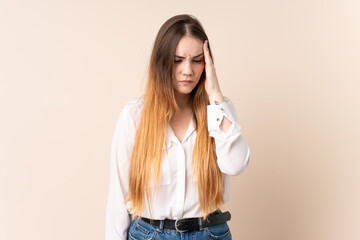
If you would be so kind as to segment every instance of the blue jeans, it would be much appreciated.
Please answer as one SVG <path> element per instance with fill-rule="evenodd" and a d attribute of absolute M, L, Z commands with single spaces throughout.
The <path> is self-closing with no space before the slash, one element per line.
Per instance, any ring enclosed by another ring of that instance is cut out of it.
<path fill-rule="evenodd" d="M 152 225 L 140 219 L 139 221 L 133 220 L 128 230 L 128 240 L 140 240 L 144 239 L 148 240 L 152 239 L 157 240 L 171 239 L 192 240 L 207 240 L 211 239 L 224 240 L 231 240 L 232 238 L 230 230 L 226 222 L 225 223 L 203 228 L 201 226 L 199 231 L 192 231 L 181 233 L 177 232 L 176 230 L 166 229 L 163 228 L 163 222 L 162 220 L 159 227 Z"/>

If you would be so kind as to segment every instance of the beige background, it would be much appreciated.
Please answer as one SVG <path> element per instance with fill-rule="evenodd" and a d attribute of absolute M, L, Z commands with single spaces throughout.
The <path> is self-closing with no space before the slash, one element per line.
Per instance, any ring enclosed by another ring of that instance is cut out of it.
<path fill-rule="evenodd" d="M 234 239 L 259 240 L 360 240 L 360 162 L 359 92 L 360 84 L 360 2 L 356 0 L 309 1 L 282 0 L 214 1 L 109 1 L 91 0 L 1 1 L 0 3 L 0 147 L 0 239 L 23 240 L 104 239 L 105 213 L 109 176 L 110 144 L 117 117 L 125 103 L 143 93 L 146 69 L 155 36 L 162 23 L 175 14 L 187 13 L 197 16 L 208 33 L 223 94 L 231 99 L 235 104 L 243 131 L 252 153 L 249 168 L 232 180 L 231 201 L 224 207 L 230 210 L 233 218 L 230 224 Z"/>

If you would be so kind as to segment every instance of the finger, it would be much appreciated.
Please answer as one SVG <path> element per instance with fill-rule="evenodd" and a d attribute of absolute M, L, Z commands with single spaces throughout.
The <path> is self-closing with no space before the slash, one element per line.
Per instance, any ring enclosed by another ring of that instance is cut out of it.
<path fill-rule="evenodd" d="M 211 59 L 209 50 L 208 45 L 208 40 L 205 40 L 204 44 L 203 45 L 204 48 L 205 62 L 211 65 L 212 65 L 212 59 Z"/>
<path fill-rule="evenodd" d="M 208 47 L 208 42 L 209 41 L 205 40 L 203 45 L 204 51 L 205 62 L 207 63 L 211 63 L 211 60 Z"/>

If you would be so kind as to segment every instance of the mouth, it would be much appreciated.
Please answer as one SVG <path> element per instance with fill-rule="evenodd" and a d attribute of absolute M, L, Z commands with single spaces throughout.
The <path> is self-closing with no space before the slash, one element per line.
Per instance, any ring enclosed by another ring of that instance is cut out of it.
<path fill-rule="evenodd" d="M 188 85 L 192 83 L 194 81 L 188 80 L 182 80 L 184 81 L 179 81 L 180 83 L 184 85 Z"/>

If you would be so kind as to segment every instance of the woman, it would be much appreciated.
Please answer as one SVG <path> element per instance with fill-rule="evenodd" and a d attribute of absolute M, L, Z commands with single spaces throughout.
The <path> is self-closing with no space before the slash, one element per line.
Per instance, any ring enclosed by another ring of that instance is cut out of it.
<path fill-rule="evenodd" d="M 111 161 L 110 188 L 108 198 L 106 217 L 106 240 L 131 239 L 223 239 L 231 239 L 231 234 L 227 223 L 230 219 L 230 213 L 219 210 L 223 203 L 229 200 L 230 188 L 229 176 L 235 176 L 245 169 L 249 161 L 250 151 L 242 136 L 235 109 L 231 101 L 222 95 L 213 63 L 207 36 L 198 20 L 191 15 L 177 15 L 166 21 L 157 34 L 150 61 L 148 79 L 145 95 L 127 103 L 121 112 L 116 125 L 111 151 Z"/>

